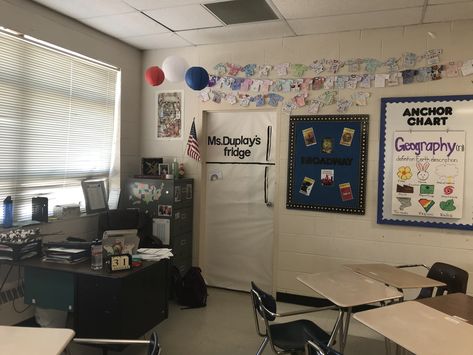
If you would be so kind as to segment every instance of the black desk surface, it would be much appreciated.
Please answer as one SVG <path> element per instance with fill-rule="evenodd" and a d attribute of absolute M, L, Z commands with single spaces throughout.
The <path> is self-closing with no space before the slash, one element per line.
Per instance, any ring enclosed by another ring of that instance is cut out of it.
<path fill-rule="evenodd" d="M 109 273 L 105 264 L 102 270 L 92 270 L 90 267 L 90 259 L 84 260 L 83 262 L 75 264 L 69 264 L 49 262 L 45 262 L 40 259 L 42 258 L 38 256 L 32 258 L 26 259 L 19 262 L 19 265 L 25 267 L 31 267 L 54 271 L 61 271 L 70 272 L 76 274 L 82 274 L 94 276 L 98 276 L 112 278 L 123 278 L 140 271 L 143 270 L 157 262 L 158 261 L 143 261 L 141 266 L 132 268 L 131 270 L 126 270 Z"/>

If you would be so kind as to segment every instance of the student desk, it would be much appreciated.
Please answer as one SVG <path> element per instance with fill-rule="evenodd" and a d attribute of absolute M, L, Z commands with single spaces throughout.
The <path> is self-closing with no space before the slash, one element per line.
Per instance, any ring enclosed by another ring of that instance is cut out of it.
<path fill-rule="evenodd" d="M 40 355 L 60 355 L 74 336 L 74 331 L 70 329 L 49 328 L 27 327 L 5 326 L 0 326 L 0 354 L 31 355 L 31 354 Z"/>
<path fill-rule="evenodd" d="M 428 298 L 416 300 L 421 303 L 451 316 L 458 319 L 461 319 L 470 324 L 473 325 L 473 297 L 462 293 L 456 293 L 452 294 L 449 294 L 442 296 Z"/>
<path fill-rule="evenodd" d="M 435 280 L 413 273 L 397 267 L 385 264 L 349 264 L 345 266 L 358 273 L 384 283 L 400 290 L 416 288 L 433 287 L 445 286 L 445 284 L 439 281 Z"/>
<path fill-rule="evenodd" d="M 341 271 L 325 272 L 298 276 L 297 279 L 313 290 L 326 298 L 339 307 L 339 315 L 337 319 L 330 338 L 329 345 L 332 345 L 338 332 L 339 340 L 340 351 L 343 352 L 346 342 L 351 313 L 353 307 L 378 302 L 402 298 L 403 294 L 396 290 L 376 281 L 358 274 L 351 270 L 339 270 Z"/>
<path fill-rule="evenodd" d="M 464 355 L 471 355 L 473 347 L 473 325 L 467 323 L 417 301 L 408 301 L 367 311 L 356 313 L 354 318 L 380 334 L 391 340 L 409 351 L 419 355 L 443 355 L 447 354 Z M 434 298 L 442 298 L 447 296 L 440 296 Z"/>
<path fill-rule="evenodd" d="M 73 327 L 78 338 L 136 339 L 168 317 L 168 260 L 144 262 L 142 266 L 130 270 L 108 273 L 105 269 L 98 271 L 90 270 L 90 260 L 73 265 L 43 262 L 38 257 L 21 261 L 20 266 L 24 267 L 24 295 L 25 303 L 37 305 L 44 308 L 49 308 L 73 312 Z"/>

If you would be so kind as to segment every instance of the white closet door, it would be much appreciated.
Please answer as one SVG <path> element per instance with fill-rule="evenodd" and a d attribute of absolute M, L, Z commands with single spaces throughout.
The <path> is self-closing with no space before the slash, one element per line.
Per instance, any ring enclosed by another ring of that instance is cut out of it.
<path fill-rule="evenodd" d="M 214 163 L 207 163 L 206 208 L 206 245 L 205 276 L 209 285 L 239 290 L 249 290 L 251 281 L 255 281 L 260 287 L 270 290 L 272 286 L 273 248 L 273 209 L 271 203 L 274 199 L 275 167 L 272 162 L 265 159 L 271 155 L 266 155 L 268 131 L 267 127 L 271 126 L 272 145 L 270 150 L 274 152 L 274 142 L 276 123 L 276 114 L 265 112 L 240 112 L 236 113 L 213 113 L 208 115 L 207 128 L 208 136 L 216 136 L 244 137 L 249 135 L 244 124 L 249 122 L 252 137 L 258 136 L 262 138 L 260 145 L 265 154 L 254 152 L 258 156 L 263 156 L 262 161 L 246 163 L 236 160 L 232 163 L 227 160 L 224 164 Z M 254 127 L 257 120 L 261 121 L 261 127 Z M 216 148 L 207 146 L 207 150 Z"/>

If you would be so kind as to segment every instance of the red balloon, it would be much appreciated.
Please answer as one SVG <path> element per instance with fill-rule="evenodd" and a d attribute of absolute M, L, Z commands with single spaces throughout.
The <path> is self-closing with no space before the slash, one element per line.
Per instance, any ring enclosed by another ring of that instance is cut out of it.
<path fill-rule="evenodd" d="M 147 69 L 145 73 L 145 78 L 148 83 L 152 86 L 157 86 L 161 84 L 164 81 L 165 77 L 164 72 L 157 66 L 152 66 Z"/>

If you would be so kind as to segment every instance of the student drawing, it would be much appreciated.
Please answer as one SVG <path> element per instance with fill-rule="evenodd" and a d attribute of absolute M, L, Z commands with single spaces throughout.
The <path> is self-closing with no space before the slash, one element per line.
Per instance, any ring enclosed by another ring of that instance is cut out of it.
<path fill-rule="evenodd" d="M 430 165 L 429 162 L 425 162 L 425 163 L 418 162 L 417 164 L 416 162 L 416 166 L 419 171 L 418 170 L 417 176 L 419 180 L 425 182 L 429 177 L 429 173 L 427 170 Z"/>
<path fill-rule="evenodd" d="M 444 182 L 448 184 L 451 184 L 455 182 L 455 177 L 457 177 L 459 173 L 459 170 L 457 166 L 452 164 L 443 164 L 445 165 L 440 165 L 435 168 L 435 173 L 439 178 L 441 182 Z"/>

